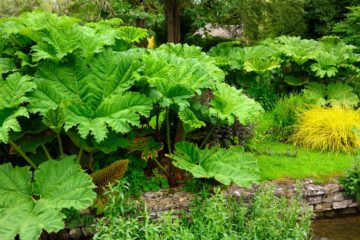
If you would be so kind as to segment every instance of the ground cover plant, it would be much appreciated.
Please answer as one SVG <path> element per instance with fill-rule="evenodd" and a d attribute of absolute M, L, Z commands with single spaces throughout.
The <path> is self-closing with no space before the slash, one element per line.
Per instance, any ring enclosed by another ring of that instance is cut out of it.
<path fill-rule="evenodd" d="M 359 158 L 359 157 L 358 155 L 356 159 L 354 162 L 353 166 L 347 171 L 345 175 L 340 178 L 340 183 L 343 185 L 346 192 L 349 196 L 353 197 L 359 201 L 360 199 L 360 187 L 359 183 L 360 179 Z"/>
<path fill-rule="evenodd" d="M 337 177 L 344 175 L 348 169 L 352 167 L 354 159 L 354 155 L 350 154 L 327 152 L 320 152 L 315 150 L 311 150 L 301 147 L 297 147 L 290 143 L 268 142 L 264 142 L 255 144 L 255 152 L 260 172 L 261 181 L 299 179 L 312 178 L 319 182 L 326 182 Z"/>
<path fill-rule="evenodd" d="M 109 193 L 112 200 L 105 210 L 105 217 L 99 220 L 96 224 L 97 232 L 94 239 L 195 239 L 296 239 L 310 239 L 309 231 L 312 213 L 307 207 L 303 208 L 300 204 L 297 199 L 290 200 L 285 198 L 274 197 L 273 190 L 266 188 L 262 189 L 254 196 L 251 204 L 247 203 L 243 200 L 229 198 L 224 196 L 218 189 L 209 198 L 209 192 L 202 192 L 191 205 L 188 213 L 183 212 L 179 219 L 170 214 L 163 215 L 158 219 L 151 219 L 146 210 L 141 207 L 135 205 L 129 198 L 123 185 L 115 185 Z"/>

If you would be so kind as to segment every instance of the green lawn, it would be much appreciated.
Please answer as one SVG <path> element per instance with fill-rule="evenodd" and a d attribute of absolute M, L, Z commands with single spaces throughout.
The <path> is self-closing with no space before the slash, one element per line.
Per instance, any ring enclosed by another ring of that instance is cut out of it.
<path fill-rule="evenodd" d="M 261 180 L 264 181 L 268 180 L 295 179 L 312 178 L 322 182 L 327 180 L 332 177 L 341 175 L 352 166 L 354 157 L 353 155 L 325 152 L 318 152 L 300 148 L 290 144 L 271 142 L 258 144 L 256 145 L 256 149 L 261 152 L 273 152 L 273 155 L 260 155 L 254 154 L 258 162 L 261 173 Z M 297 157 L 279 156 L 275 153 L 295 152 L 293 151 L 297 151 Z"/>

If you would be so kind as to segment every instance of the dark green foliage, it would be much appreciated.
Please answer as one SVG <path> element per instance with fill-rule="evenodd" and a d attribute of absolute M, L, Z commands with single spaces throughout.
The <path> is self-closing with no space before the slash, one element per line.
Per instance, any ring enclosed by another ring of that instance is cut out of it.
<path fill-rule="evenodd" d="M 126 182 L 128 182 L 130 186 L 129 191 L 130 195 L 135 196 L 136 198 L 140 196 L 143 192 L 150 191 L 159 191 L 157 190 L 168 188 L 169 184 L 167 178 L 159 173 L 155 168 L 151 174 L 147 175 L 144 173 L 147 172 L 148 166 L 149 163 L 141 159 L 134 158 L 130 158 L 129 166 L 129 170 L 127 171 L 125 176 Z"/>
<path fill-rule="evenodd" d="M 333 32 L 340 36 L 346 43 L 355 45 L 356 46 L 360 46 L 360 38 L 358 34 L 360 32 L 360 28 L 359 24 L 360 20 L 360 6 L 349 7 L 350 13 L 346 14 L 346 18 L 342 21 L 341 22 L 336 24 L 333 28 Z"/>
<path fill-rule="evenodd" d="M 286 141 L 291 135 L 295 129 L 295 125 L 298 121 L 299 116 L 304 109 L 306 109 L 306 103 L 301 95 L 290 95 L 278 100 L 273 109 L 270 113 L 272 119 L 271 124 L 269 129 L 270 137 L 278 141 Z"/>
<path fill-rule="evenodd" d="M 224 125 L 216 126 L 208 142 L 210 146 L 219 146 L 225 148 L 227 148 L 233 146 L 245 146 L 248 142 L 253 136 L 253 131 L 254 125 L 250 124 L 246 125 L 244 125 L 236 121 L 233 125 L 229 126 L 230 125 Z"/>
<path fill-rule="evenodd" d="M 358 155 L 357 157 L 354 166 L 349 170 L 348 171 L 344 176 L 340 178 L 340 182 L 344 188 L 347 194 L 355 198 L 359 201 L 360 201 L 360 159 Z"/>
<path fill-rule="evenodd" d="M 94 239 L 139 239 L 144 240 L 167 239 L 189 240 L 206 239 L 220 240 L 223 239 L 251 239 L 268 240 L 291 239 L 305 240 L 310 238 L 310 225 L 312 214 L 311 209 L 301 206 L 297 198 L 291 200 L 275 197 L 272 189 L 261 189 L 254 197 L 250 205 L 244 201 L 226 197 L 217 189 L 214 190 L 215 194 L 211 195 L 206 191 L 201 191 L 192 204 L 188 213 L 184 213 L 177 217 L 170 214 L 164 214 L 157 220 L 152 220 L 145 209 L 136 207 L 128 201 L 128 195 L 124 192 L 125 188 L 120 188 L 119 193 L 113 195 L 114 200 L 108 206 L 108 211 L 105 211 L 105 217 L 97 222 L 96 227 L 97 232 Z"/>
<path fill-rule="evenodd" d="M 276 84 L 269 84 L 261 81 L 261 83 L 256 81 L 252 81 L 249 85 L 248 88 L 245 88 L 245 92 L 251 97 L 253 98 L 261 104 L 265 110 L 268 110 L 272 109 L 274 105 L 279 98 L 279 94 L 276 89 Z M 242 85 L 241 79 L 239 79 L 238 83 Z"/>
<path fill-rule="evenodd" d="M 308 28 L 308 37 L 313 38 L 321 37 L 330 34 L 332 29 L 335 24 L 344 19 L 345 15 L 348 11 L 347 7 L 359 5 L 360 1 L 358 0 L 340 0 L 342 1 L 334 0 L 305 0 L 305 7 L 306 15 L 305 17 Z"/>
<path fill-rule="evenodd" d="M 94 216 L 90 215 L 84 215 L 80 213 L 80 211 L 73 208 L 69 208 L 71 209 L 63 209 L 62 212 L 65 216 L 66 217 L 65 220 L 66 226 L 71 229 L 79 227 L 89 227 L 93 225 L 95 221 L 95 220 Z"/>

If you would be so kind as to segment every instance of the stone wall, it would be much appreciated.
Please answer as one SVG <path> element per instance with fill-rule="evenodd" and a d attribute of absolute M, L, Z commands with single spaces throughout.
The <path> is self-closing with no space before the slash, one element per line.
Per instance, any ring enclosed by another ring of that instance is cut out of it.
<path fill-rule="evenodd" d="M 315 184 L 310 183 L 304 185 L 303 190 L 304 199 L 313 209 L 314 213 L 318 216 L 326 216 L 330 217 L 336 214 L 350 214 L 359 212 L 359 205 L 357 201 L 351 198 L 346 195 L 342 186 L 338 184 L 315 185 Z"/>
<path fill-rule="evenodd" d="M 285 196 L 289 197 L 294 196 L 296 189 L 301 189 L 302 193 L 302 200 L 304 204 L 310 205 L 314 212 L 319 217 L 332 217 L 339 214 L 352 214 L 360 212 L 360 208 L 358 202 L 346 195 L 342 186 L 336 183 L 322 185 L 314 184 L 312 180 L 306 180 L 299 183 L 289 182 L 278 182 L 266 183 L 274 186 L 274 194 L 278 196 Z M 157 192 L 147 192 L 142 195 L 142 199 L 145 203 L 152 216 L 156 217 L 159 213 L 171 210 L 175 211 L 187 209 L 193 197 L 193 193 L 183 192 L 181 188 L 173 188 L 171 189 L 164 189 Z M 256 185 L 249 189 L 241 188 L 237 186 L 231 186 L 223 190 L 226 195 L 250 199 L 260 186 Z"/>

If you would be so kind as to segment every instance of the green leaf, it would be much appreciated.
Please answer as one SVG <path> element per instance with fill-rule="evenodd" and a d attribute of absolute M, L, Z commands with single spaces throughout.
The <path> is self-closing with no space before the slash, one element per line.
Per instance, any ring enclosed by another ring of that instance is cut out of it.
<path fill-rule="evenodd" d="M 65 217 L 61 212 L 55 209 L 52 209 L 45 206 L 40 202 L 28 202 L 28 203 L 16 205 L 14 208 L 13 204 L 9 205 L 0 205 L 0 238 L 6 240 L 13 240 L 18 233 L 21 240 L 31 240 L 38 239 L 44 229 L 49 232 L 57 232 L 65 227 L 63 220 Z"/>
<path fill-rule="evenodd" d="M 198 129 L 207 125 L 202 121 L 197 118 L 193 112 L 189 109 L 184 109 L 183 111 L 179 112 L 179 117 L 182 122 L 183 122 L 185 131 L 188 132 Z"/>
<path fill-rule="evenodd" d="M 176 166 L 189 172 L 196 178 L 213 178 L 226 185 L 233 183 L 243 187 L 248 187 L 259 180 L 257 164 L 256 163 L 252 156 L 246 153 L 241 148 L 235 148 L 225 149 L 217 148 L 200 150 L 193 144 L 186 142 L 180 142 L 175 145 L 176 150 L 174 154 L 169 157 L 174 160 L 173 164 Z"/>
<path fill-rule="evenodd" d="M 298 77 L 291 75 L 284 75 L 284 81 L 288 84 L 294 86 L 300 86 L 308 83 L 308 79 L 304 80 Z"/>
<path fill-rule="evenodd" d="M 126 91 L 135 83 L 132 75 L 139 66 L 136 54 L 128 53 L 120 53 L 108 50 L 93 57 L 88 64 L 84 63 L 81 59 L 77 58 L 72 62 L 64 64 L 46 63 L 40 66 L 36 76 L 37 90 L 32 93 L 30 97 L 30 105 L 29 109 L 34 112 L 39 112 L 46 117 L 52 109 L 62 108 L 64 119 L 64 126 L 66 131 L 73 127 L 77 127 L 81 137 L 86 138 L 89 134 L 93 134 L 98 143 L 102 141 L 106 138 L 108 131 L 108 127 L 118 133 L 126 133 L 130 131 L 132 126 L 140 126 L 139 116 L 145 116 L 149 115 L 152 105 L 151 100 L 145 96 L 140 94 Z"/>
<path fill-rule="evenodd" d="M 280 36 L 282 37 L 280 37 L 276 38 L 275 42 L 270 44 L 270 46 L 278 51 L 285 56 L 299 65 L 303 65 L 308 61 L 315 58 L 316 56 L 316 50 L 318 46 L 318 42 L 314 40 L 310 40 L 302 39 L 299 37 Z"/>
<path fill-rule="evenodd" d="M 49 111 L 45 112 L 43 116 L 43 123 L 57 133 L 60 133 L 63 126 L 65 122 L 65 115 L 64 115 L 62 107 L 60 107 L 56 109 L 49 109 Z"/>
<path fill-rule="evenodd" d="M 0 206 L 9 205 L 14 205 L 27 203 L 33 199 L 31 197 L 33 193 L 32 178 L 32 174 L 29 167 L 17 167 L 13 168 L 10 163 L 0 165 L 0 195 L 4 197 L 0 197 Z"/>
<path fill-rule="evenodd" d="M 146 161 L 150 159 L 153 159 L 158 157 L 158 152 L 162 150 L 164 148 L 163 147 L 162 143 L 158 142 L 157 142 L 152 138 L 154 137 L 140 137 L 133 139 L 132 144 L 128 146 L 128 149 L 130 153 L 136 151 L 140 152 L 141 154 L 141 159 L 145 160 Z"/>
<path fill-rule="evenodd" d="M 318 83 L 308 83 L 303 91 L 303 94 L 305 98 L 314 103 L 320 105 L 326 105 L 327 101 L 325 99 L 327 92 L 326 87 L 324 84 Z"/>
<path fill-rule="evenodd" d="M 224 75 L 222 71 L 211 61 L 202 62 L 203 56 L 199 59 L 195 58 L 191 53 L 187 54 L 183 51 L 189 51 L 190 48 L 183 47 L 180 45 L 175 45 L 171 47 L 161 47 L 158 49 L 150 51 L 150 54 L 143 56 L 142 60 L 143 64 L 143 68 L 139 72 L 138 78 L 146 80 L 150 85 L 153 91 L 151 93 L 154 99 L 159 102 L 162 107 L 167 107 L 171 105 L 174 105 L 181 111 L 190 105 L 190 100 L 196 93 L 200 93 L 202 89 L 213 88 L 217 82 L 223 81 Z M 186 58 L 180 57 L 184 55 Z"/>
<path fill-rule="evenodd" d="M 99 105 L 95 111 L 94 111 L 82 102 L 75 102 L 67 107 L 65 109 L 66 122 L 65 123 L 65 131 L 75 126 L 78 128 L 81 137 L 85 138 L 89 134 L 93 135 L 97 142 L 101 142 L 105 139 L 108 132 L 107 126 L 109 127 L 114 131 L 118 133 L 126 133 L 130 131 L 132 126 L 139 126 L 140 124 L 139 115 L 146 116 L 150 114 L 152 103 L 149 99 L 138 93 L 127 93 L 121 96 L 120 95 L 107 98 Z"/>
<path fill-rule="evenodd" d="M 145 29 L 128 26 L 124 26 L 117 29 L 116 37 L 121 39 L 125 41 L 130 43 L 139 42 L 139 41 L 147 36 L 147 32 Z"/>
<path fill-rule="evenodd" d="M 29 117 L 27 109 L 25 107 L 21 107 L 19 108 L 5 108 L 0 110 L 0 142 L 7 143 L 8 143 L 9 139 L 9 133 L 11 130 L 15 132 L 20 132 L 21 128 L 17 119 L 19 117 Z"/>
<path fill-rule="evenodd" d="M 118 136 L 120 135 L 113 132 L 110 132 L 107 136 L 107 138 L 101 142 L 99 143 L 98 143 L 95 141 L 93 141 L 93 146 L 97 149 L 107 154 L 114 152 L 119 148 L 127 148 L 131 143 L 131 141 L 124 137 Z"/>
<path fill-rule="evenodd" d="M 28 102 L 28 98 L 26 95 L 27 93 L 32 91 L 37 87 L 34 83 L 30 81 L 32 77 L 26 76 L 21 76 L 20 73 L 15 73 L 8 76 L 5 81 L 0 81 L 0 112 L 2 108 L 18 107 L 17 106 L 25 102 Z"/>
<path fill-rule="evenodd" d="M 96 195 L 92 189 L 95 187 L 90 176 L 83 172 L 79 164 L 74 164 L 75 156 L 69 156 L 57 161 L 53 160 L 47 161 L 40 165 L 34 175 L 36 194 L 40 196 L 40 201 L 49 207 L 58 209 L 67 208 L 71 208 L 80 209 L 85 208 L 91 205 Z"/>
<path fill-rule="evenodd" d="M 0 58 L 0 75 L 4 73 L 7 73 L 12 71 L 16 69 L 16 65 L 15 64 L 11 58 Z"/>
<path fill-rule="evenodd" d="M 57 137 L 53 134 L 51 135 L 37 135 L 25 138 L 23 138 L 16 142 L 17 145 L 21 147 L 22 151 L 23 151 L 26 153 L 30 152 L 32 153 L 36 153 L 36 150 L 41 146 L 52 141 L 52 140 L 56 138 Z"/>
<path fill-rule="evenodd" d="M 280 67 L 280 63 L 278 59 L 272 57 L 275 53 L 275 51 L 271 48 L 267 46 L 259 45 L 261 46 L 249 47 L 244 49 L 244 62 L 243 66 L 245 71 L 250 72 L 254 72 L 258 74 L 262 74 L 264 73 Z"/>
<path fill-rule="evenodd" d="M 51 160 L 41 164 L 34 174 L 34 179 L 29 167 L 13 167 L 9 164 L 0 165 L 0 195 L 5 197 L 0 197 L 0 239 L 7 240 L 13 240 L 19 233 L 20 239 L 29 240 L 38 239 L 42 231 L 55 232 L 65 227 L 63 220 L 66 217 L 60 212 L 64 208 L 71 208 L 80 209 L 90 206 L 97 195 L 93 191 L 94 185 L 90 176 L 83 172 L 80 165 L 74 163 L 74 157 L 67 157 L 59 161 Z"/>
<path fill-rule="evenodd" d="M 210 104 L 210 108 L 209 110 L 210 116 L 214 117 L 217 119 L 224 121 L 229 124 L 233 124 L 237 118 L 241 124 L 246 124 L 255 120 L 263 111 L 261 105 L 254 100 L 247 97 L 239 90 L 224 83 L 220 83 L 214 93 L 214 97 Z"/>
<path fill-rule="evenodd" d="M 333 106 L 351 107 L 355 107 L 359 104 L 359 100 L 358 96 L 354 93 L 352 88 L 346 84 L 338 82 L 336 83 L 332 83 L 327 86 L 327 88 L 328 102 Z"/>

